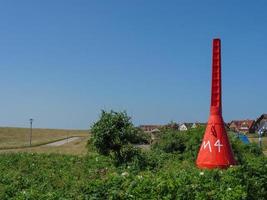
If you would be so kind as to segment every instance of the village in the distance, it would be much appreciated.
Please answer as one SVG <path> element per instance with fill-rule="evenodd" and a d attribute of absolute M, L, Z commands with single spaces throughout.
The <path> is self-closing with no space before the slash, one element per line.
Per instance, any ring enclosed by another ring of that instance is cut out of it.
<path fill-rule="evenodd" d="M 225 123 L 225 128 L 227 131 L 231 131 L 237 133 L 247 135 L 252 135 L 256 136 L 259 135 L 263 135 L 267 133 L 267 114 L 262 114 L 256 119 L 233 120 L 228 123 Z M 200 122 L 188 123 L 180 123 L 172 122 L 166 125 L 141 125 L 138 127 L 146 133 L 150 135 L 152 141 L 156 140 L 157 136 L 160 131 L 160 129 L 165 127 L 170 128 L 181 131 L 187 131 L 191 129 L 194 129 L 200 126 L 206 126 L 207 123 Z"/>

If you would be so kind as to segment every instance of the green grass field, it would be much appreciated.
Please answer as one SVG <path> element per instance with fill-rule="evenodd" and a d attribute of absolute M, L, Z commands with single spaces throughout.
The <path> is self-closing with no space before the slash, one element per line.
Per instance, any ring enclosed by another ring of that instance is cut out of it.
<path fill-rule="evenodd" d="M 59 140 L 74 136 L 79 136 L 85 138 L 89 137 L 89 133 L 88 130 L 72 130 L 50 129 L 33 129 L 32 138 L 32 146 L 40 146 L 40 145 Z M 30 130 L 26 128 L 18 128 L 0 127 L 0 149 L 1 149 L 24 148 L 29 146 L 30 132 Z"/>

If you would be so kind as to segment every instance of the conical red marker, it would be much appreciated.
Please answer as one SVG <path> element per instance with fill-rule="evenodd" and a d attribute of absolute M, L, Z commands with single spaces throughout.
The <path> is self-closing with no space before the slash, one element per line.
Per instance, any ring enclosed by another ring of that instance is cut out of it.
<path fill-rule="evenodd" d="M 227 168 L 231 165 L 235 165 L 236 163 L 228 138 L 227 133 L 225 129 L 222 113 L 221 76 L 221 43 L 220 39 L 213 39 L 213 49 L 212 72 L 212 83 L 210 115 L 209 119 L 203 140 L 202 145 L 201 145 L 196 163 L 199 168 L 206 168 L 210 169 L 217 168 Z"/>

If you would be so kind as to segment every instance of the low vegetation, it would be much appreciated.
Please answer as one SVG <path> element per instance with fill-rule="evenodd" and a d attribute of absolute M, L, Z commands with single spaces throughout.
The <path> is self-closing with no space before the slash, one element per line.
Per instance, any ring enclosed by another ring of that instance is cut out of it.
<path fill-rule="evenodd" d="M 267 150 L 267 137 L 265 136 L 263 137 L 262 138 L 262 148 L 265 150 Z M 259 142 L 258 136 L 254 137 L 250 137 L 249 140 L 253 143 L 254 143 L 258 144 Z"/>
<path fill-rule="evenodd" d="M 102 113 L 100 120 L 92 128 L 93 139 L 88 144 L 88 154 L 82 157 L 52 154 L 31 154 L 27 153 L 7 154 L 0 155 L 0 199 L 125 199 L 217 199 L 250 199 L 264 200 L 267 196 L 267 159 L 256 145 L 252 144 L 248 145 L 243 144 L 233 136 L 230 137 L 234 153 L 239 164 L 226 170 L 199 170 L 194 164 L 204 131 L 203 127 L 185 132 L 181 132 L 170 129 L 165 129 L 161 131 L 159 140 L 153 145 L 150 151 L 143 151 L 135 147 L 130 137 L 121 142 L 123 132 L 114 137 L 108 137 L 109 134 L 117 134 L 119 129 L 126 131 L 134 129 L 126 113 L 113 113 Z M 120 163 L 114 155 L 117 149 L 113 149 L 113 144 L 120 144 Z M 117 125 L 118 114 L 125 122 Z M 98 142 L 108 144 L 102 144 L 107 150 L 102 152 Z M 109 140 L 102 140 L 101 129 L 103 133 Z M 109 120 L 114 121 L 102 130 Z M 123 129 L 124 125 L 130 129 Z"/>
<path fill-rule="evenodd" d="M 16 128 L 4 127 L 0 127 L 0 149 L 10 149 L 15 148 L 28 147 L 29 146 L 30 134 L 30 129 L 26 128 Z M 80 136 L 87 137 L 88 135 L 88 130 L 72 130 L 50 129 L 33 129 L 32 138 L 32 146 L 36 146 L 63 139 L 73 136 Z"/>
<path fill-rule="evenodd" d="M 88 137 L 81 137 L 80 139 L 70 142 L 68 142 L 62 145 L 58 146 L 50 146 L 44 145 L 32 147 L 27 147 L 11 149 L 2 149 L 0 150 L 0 154 L 7 153 L 20 153 L 24 152 L 29 153 L 39 153 L 52 154 L 56 154 L 73 155 L 82 156 L 86 155 L 88 151 L 87 148 L 87 142 L 90 137 L 91 136 L 86 136 Z"/>

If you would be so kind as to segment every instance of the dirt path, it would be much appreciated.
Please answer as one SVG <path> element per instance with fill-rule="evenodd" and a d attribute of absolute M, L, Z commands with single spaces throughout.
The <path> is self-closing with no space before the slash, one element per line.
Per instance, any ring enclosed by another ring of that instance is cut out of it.
<path fill-rule="evenodd" d="M 65 139 L 55 142 L 50 143 L 43 146 L 49 146 L 52 147 L 50 146 L 55 147 L 60 146 L 65 144 L 68 143 L 81 139 L 83 138 L 81 137 L 75 136 L 77 137 L 72 137 Z"/>

